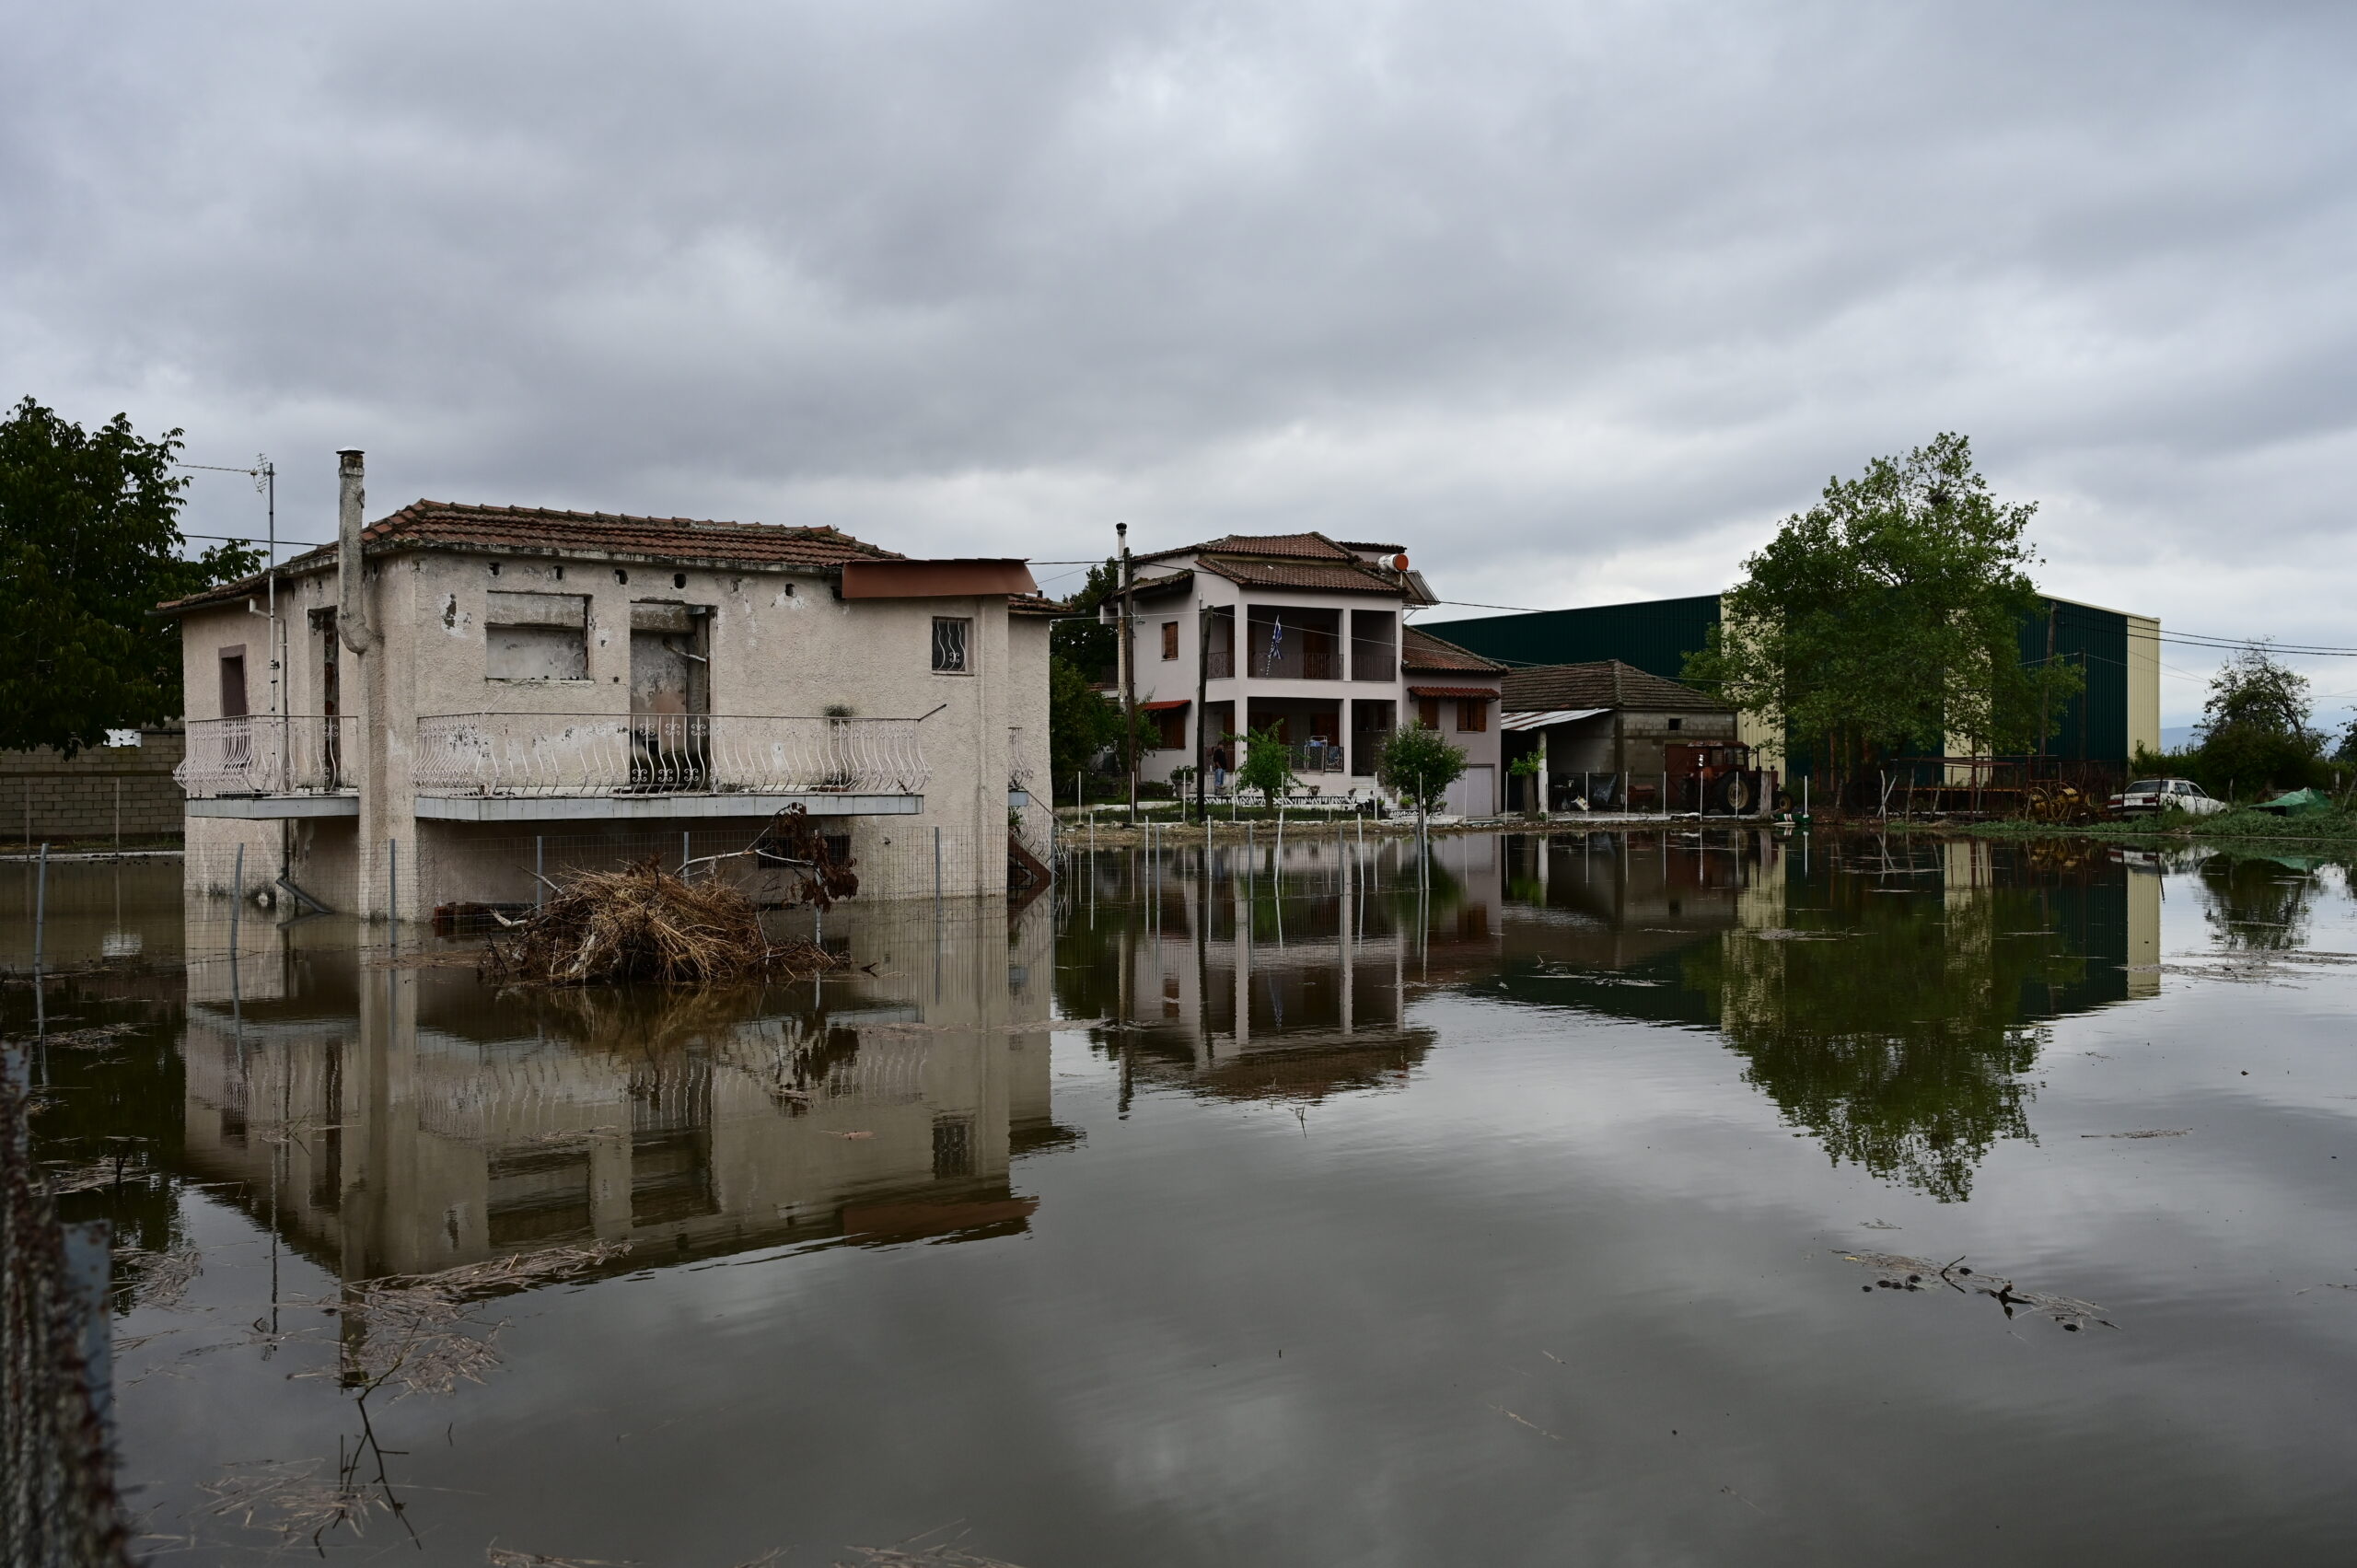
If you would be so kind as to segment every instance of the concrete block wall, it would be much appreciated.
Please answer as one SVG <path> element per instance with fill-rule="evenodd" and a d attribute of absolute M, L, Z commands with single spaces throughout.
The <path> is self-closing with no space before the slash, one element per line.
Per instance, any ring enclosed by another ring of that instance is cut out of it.
<path fill-rule="evenodd" d="M 119 833 L 125 842 L 181 834 L 184 796 L 171 774 L 184 754 L 184 733 L 175 726 L 142 730 L 139 747 L 86 749 L 69 758 L 52 749 L 0 752 L 0 843 L 111 839 Z"/>

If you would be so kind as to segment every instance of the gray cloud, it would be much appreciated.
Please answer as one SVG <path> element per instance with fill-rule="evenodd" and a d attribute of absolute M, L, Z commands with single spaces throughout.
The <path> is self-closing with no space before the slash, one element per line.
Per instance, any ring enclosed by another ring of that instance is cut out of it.
<path fill-rule="evenodd" d="M 2357 644 L 2345 500 L 2354 454 L 2357 19 L 2332 5 L 1511 5 L 936 4 L 889 6 L 408 6 L 354 16 L 301 7 L 54 7 L 21 26 L 0 72 L 0 348 L 13 383 L 75 415 L 187 426 L 198 459 L 279 459 L 290 530 L 322 537 L 335 446 L 367 446 L 380 504 L 424 495 L 834 523 L 895 546 L 1071 556 L 1102 550 L 1117 516 L 1153 541 L 1280 525 L 1399 537 L 1462 599 L 1545 605 L 1710 588 L 1828 476 L 1950 427 L 1968 431 L 2001 489 L 2041 500 L 2053 587 L 2203 631 Z M 250 509 L 231 482 L 201 488 L 198 515 L 225 529 Z M 2185 712 L 2208 660 L 2188 654 L 2167 705 Z M 2357 673 L 2318 667 L 2322 691 L 2357 691 Z"/>

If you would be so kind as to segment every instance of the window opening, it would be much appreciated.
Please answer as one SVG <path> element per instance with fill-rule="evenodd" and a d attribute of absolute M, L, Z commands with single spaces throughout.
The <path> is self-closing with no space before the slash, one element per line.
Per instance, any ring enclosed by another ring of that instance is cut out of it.
<path fill-rule="evenodd" d="M 970 652 L 969 647 L 971 621 L 966 618 L 935 617 L 933 621 L 932 652 L 932 670 L 944 673 L 970 673 Z"/>

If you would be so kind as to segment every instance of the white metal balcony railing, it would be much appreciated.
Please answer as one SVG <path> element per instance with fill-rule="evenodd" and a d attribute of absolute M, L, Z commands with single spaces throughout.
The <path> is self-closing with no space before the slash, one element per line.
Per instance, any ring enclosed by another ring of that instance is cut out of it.
<path fill-rule="evenodd" d="M 922 792 L 930 775 L 912 720 L 725 715 L 613 715 L 474 714 L 424 716 L 417 721 L 416 787 L 420 792 L 498 796 L 583 796 L 691 793 L 835 793 L 912 795 Z"/>
<path fill-rule="evenodd" d="M 344 762 L 354 739 L 353 715 L 256 715 L 185 722 L 185 754 L 173 776 L 187 796 L 197 798 L 259 796 L 336 794 L 353 787 Z"/>

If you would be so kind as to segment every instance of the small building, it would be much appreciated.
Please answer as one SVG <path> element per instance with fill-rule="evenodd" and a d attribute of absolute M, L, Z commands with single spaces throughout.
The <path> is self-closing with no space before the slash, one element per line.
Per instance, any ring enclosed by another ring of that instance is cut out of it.
<path fill-rule="evenodd" d="M 1406 615 L 1435 600 L 1396 544 L 1338 541 L 1309 533 L 1226 538 L 1136 557 L 1132 658 L 1139 708 L 1154 722 L 1155 745 L 1142 756 L 1142 774 L 1155 783 L 1187 777 L 1201 747 L 1215 789 L 1242 757 L 1241 737 L 1268 732 L 1291 749 L 1295 772 L 1305 788 L 1322 796 L 1374 797 L 1376 761 L 1385 739 L 1399 725 L 1421 721 L 1467 751 L 1468 772 L 1448 796 L 1448 810 L 1469 816 L 1497 811 L 1499 767 L 1496 709 L 1501 666 L 1403 625 Z M 1119 620 L 1116 597 L 1099 609 L 1106 621 Z"/>
<path fill-rule="evenodd" d="M 1657 805 L 1667 788 L 1668 774 L 1689 772 L 1696 749 L 1727 748 L 1739 743 L 1737 711 L 1706 694 L 1618 660 L 1510 669 L 1502 682 L 1506 762 L 1535 750 L 1543 750 L 1547 809 L 1564 809 L 1578 802 L 1592 806 Z M 1515 804 L 1531 809 L 1527 798 Z"/>
<path fill-rule="evenodd" d="M 359 453 L 345 453 L 343 537 L 277 569 L 161 607 L 183 632 L 189 877 L 219 880 L 225 857 L 243 844 L 249 888 L 282 876 L 329 906 L 410 919 L 439 903 L 533 899 L 535 852 L 547 844 L 632 854 L 739 851 L 781 807 L 802 806 L 871 865 L 888 839 L 946 867 L 945 893 L 991 893 L 1005 888 L 1009 811 L 1046 771 L 1049 605 L 1019 560 L 912 560 L 830 529 L 419 501 L 362 528 Z"/>

